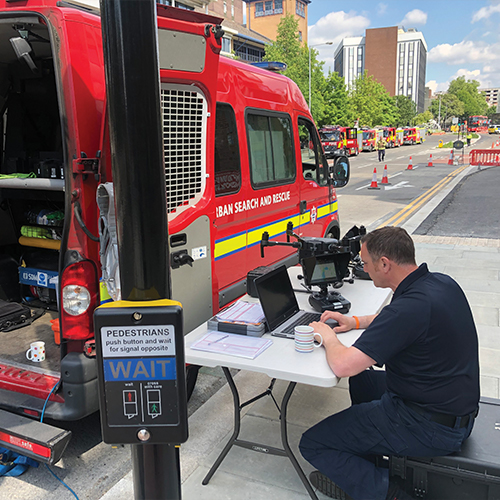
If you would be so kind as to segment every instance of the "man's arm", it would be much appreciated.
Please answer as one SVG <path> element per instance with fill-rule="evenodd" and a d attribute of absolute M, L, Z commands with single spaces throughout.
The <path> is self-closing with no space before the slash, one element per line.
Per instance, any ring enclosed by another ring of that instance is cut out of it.
<path fill-rule="evenodd" d="M 335 332 L 329 326 L 322 322 L 314 322 L 310 324 L 316 332 L 321 334 L 323 338 L 323 346 L 325 347 L 328 363 L 333 372 L 340 378 L 353 376 L 358 374 L 372 365 L 376 364 L 376 361 L 355 347 L 346 347 L 339 341 Z"/>
<path fill-rule="evenodd" d="M 330 311 L 325 311 L 321 317 L 321 322 L 325 322 L 329 319 L 333 319 L 339 323 L 339 326 L 335 327 L 334 330 L 337 333 L 343 333 L 355 329 L 366 329 L 371 323 L 377 315 L 377 314 L 372 315 L 360 316 L 357 317 L 359 324 L 357 324 L 355 316 L 346 316 L 338 312 Z"/>

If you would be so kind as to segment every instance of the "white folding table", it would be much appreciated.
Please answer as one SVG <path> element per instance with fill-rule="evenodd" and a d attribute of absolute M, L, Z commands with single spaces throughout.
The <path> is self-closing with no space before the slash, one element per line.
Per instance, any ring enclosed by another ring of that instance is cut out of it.
<path fill-rule="evenodd" d="M 265 335 L 273 340 L 273 344 L 255 359 L 249 359 L 233 356 L 190 349 L 191 345 L 207 333 L 207 325 L 203 324 L 185 336 L 186 354 L 186 363 L 211 367 L 221 366 L 226 377 L 233 396 L 234 408 L 234 428 L 232 436 L 204 479 L 203 484 L 207 484 L 232 447 L 234 445 L 269 454 L 288 457 L 312 499 L 317 500 L 317 497 L 288 444 L 286 414 L 289 400 L 297 383 L 323 387 L 334 387 L 340 379 L 333 373 L 326 360 L 326 354 L 323 348 L 317 348 L 311 353 L 300 353 L 295 350 L 293 340 Z M 281 434 L 283 449 L 276 448 L 266 445 L 238 439 L 240 429 L 242 408 L 267 395 L 271 396 L 280 414 Z M 392 293 L 390 289 L 375 288 L 371 281 L 356 280 L 353 284 L 346 284 L 338 291 L 352 303 L 348 315 L 364 316 L 377 313 L 389 302 Z M 272 379 L 268 390 L 241 404 L 239 394 L 229 368 L 245 370 L 267 374 Z M 272 392 L 276 378 L 289 382 L 280 407 Z M 356 330 L 338 335 L 344 345 L 351 346 L 364 330 Z M 313 311 L 308 302 L 308 293 L 297 292 L 296 296 L 301 309 Z M 302 288 L 296 276 L 302 271 L 299 266 L 288 269 L 295 290 Z M 245 296 L 243 300 L 259 302 L 254 298 Z"/>

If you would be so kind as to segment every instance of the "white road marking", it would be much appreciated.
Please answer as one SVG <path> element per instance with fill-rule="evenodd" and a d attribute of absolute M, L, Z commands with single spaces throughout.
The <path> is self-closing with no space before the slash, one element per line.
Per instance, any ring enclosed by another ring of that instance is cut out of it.
<path fill-rule="evenodd" d="M 408 184 L 408 181 L 402 181 L 397 184 L 393 186 L 385 186 L 385 190 L 390 190 L 402 188 L 407 187 L 409 188 L 414 186 Z"/>

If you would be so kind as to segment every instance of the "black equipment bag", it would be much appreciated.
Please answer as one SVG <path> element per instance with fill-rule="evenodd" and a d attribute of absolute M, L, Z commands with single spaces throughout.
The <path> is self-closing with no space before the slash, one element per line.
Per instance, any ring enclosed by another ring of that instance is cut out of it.
<path fill-rule="evenodd" d="M 45 313 L 45 310 L 39 310 L 33 313 L 29 307 L 13 302 L 7 302 L 3 300 L 0 300 L 0 332 L 7 332 L 29 325 Z"/>
<path fill-rule="evenodd" d="M 405 490 L 416 498 L 430 500 L 500 500 L 500 400 L 482 397 L 479 406 L 479 413 L 477 417 L 470 437 L 463 443 L 461 451 L 447 456 L 427 458 L 417 457 L 391 457 L 390 464 L 390 475 L 398 476 L 405 479 Z"/>

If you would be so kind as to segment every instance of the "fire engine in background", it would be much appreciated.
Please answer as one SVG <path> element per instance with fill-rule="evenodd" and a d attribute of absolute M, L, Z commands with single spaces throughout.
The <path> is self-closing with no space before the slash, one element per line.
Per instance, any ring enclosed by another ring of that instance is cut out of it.
<path fill-rule="evenodd" d="M 2 335 L 0 354 L 0 408 L 39 418 L 46 399 L 45 416 L 57 420 L 77 420 L 98 410 L 96 361 L 93 355 L 93 312 L 100 301 L 99 286 L 102 265 L 109 277 L 117 267 L 112 238 L 103 242 L 113 216 L 112 197 L 102 197 L 100 220 L 96 198 L 97 190 L 110 194 L 112 180 L 100 17 L 98 11 L 58 0 L 0 1 L 0 24 L 3 140 L 0 170 L 0 300 L 23 302 L 50 310 L 32 325 Z M 289 220 L 301 235 L 340 237 L 335 187 L 347 184 L 350 168 L 346 156 L 337 155 L 330 170 L 313 120 L 299 88 L 286 77 L 220 56 L 222 19 L 158 4 L 158 33 L 161 101 L 173 298 L 184 306 L 185 333 L 205 321 L 222 307 L 246 292 L 246 273 L 259 266 L 283 262 L 291 265 L 297 259 L 295 250 L 281 246 L 261 259 L 258 245 L 265 230 L 274 239 L 284 234 Z M 24 354 L 34 340 L 45 341 L 46 359 L 34 369 Z M 103 288 L 104 292 L 118 293 L 117 281 Z M 109 256 L 102 264 L 100 255 Z"/>
<path fill-rule="evenodd" d="M 398 146 L 402 146 L 404 142 L 404 130 L 401 128 L 397 128 L 396 131 L 396 141 Z"/>
<path fill-rule="evenodd" d="M 394 127 L 383 127 L 382 130 L 383 130 L 383 134 L 386 145 L 386 147 L 391 148 L 393 148 L 399 146 L 397 143 L 396 132 L 396 128 Z"/>
<path fill-rule="evenodd" d="M 322 144 L 326 155 L 329 157 L 338 151 L 351 156 L 359 154 L 358 136 L 356 128 L 343 127 L 339 126 L 328 125 L 321 128 L 319 132 Z"/>
<path fill-rule="evenodd" d="M 420 144 L 425 142 L 426 134 L 426 127 L 405 127 L 403 130 L 403 144 L 406 145 Z"/>
<path fill-rule="evenodd" d="M 486 133 L 488 131 L 489 117 L 480 115 L 478 116 L 470 116 L 467 122 L 467 132 L 482 132 Z"/>
<path fill-rule="evenodd" d="M 362 151 L 374 151 L 376 147 L 377 137 L 377 133 L 375 129 L 365 128 L 361 129 L 362 133 Z"/>

